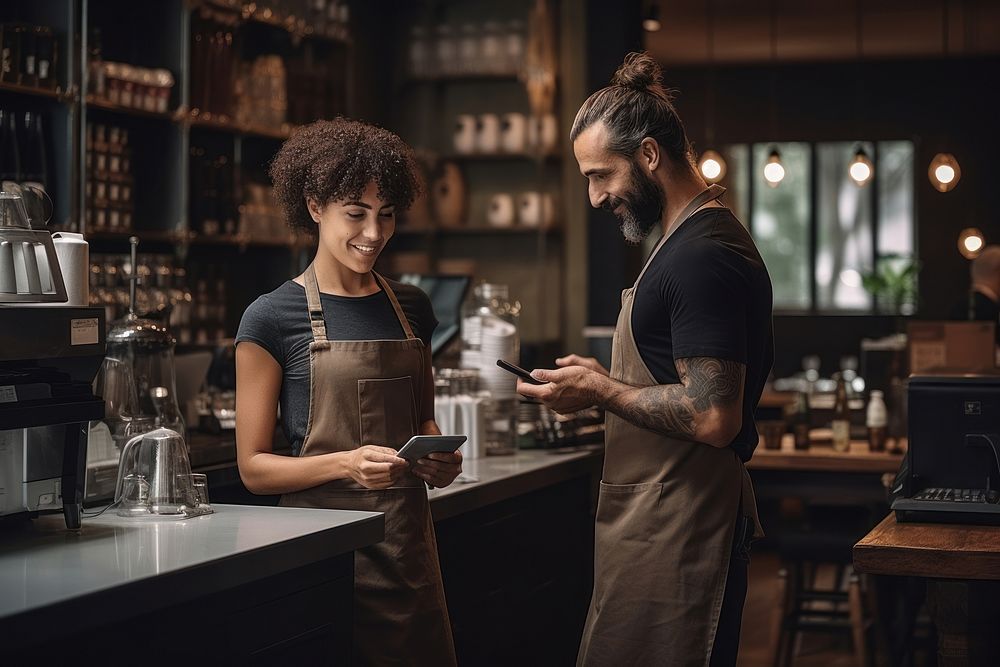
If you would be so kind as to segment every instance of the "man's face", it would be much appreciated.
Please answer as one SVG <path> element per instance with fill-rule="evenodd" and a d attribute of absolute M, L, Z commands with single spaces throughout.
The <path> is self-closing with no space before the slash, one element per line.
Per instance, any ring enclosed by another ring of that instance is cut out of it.
<path fill-rule="evenodd" d="M 660 222 L 666 201 L 666 195 L 662 188 L 640 165 L 638 161 L 611 152 L 606 149 L 606 128 L 601 122 L 588 128 L 578 136 L 574 143 L 574 150 L 581 172 L 588 180 L 588 194 L 593 207 L 608 210 L 622 221 L 621 229 L 626 240 L 632 243 L 641 243 Z"/>

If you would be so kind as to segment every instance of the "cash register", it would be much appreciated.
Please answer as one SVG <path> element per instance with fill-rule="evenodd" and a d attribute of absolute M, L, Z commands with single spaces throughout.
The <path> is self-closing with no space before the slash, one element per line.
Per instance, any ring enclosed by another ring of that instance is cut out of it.
<path fill-rule="evenodd" d="M 936 371 L 910 377 L 908 393 L 908 455 L 893 487 L 895 498 L 891 504 L 898 522 L 929 522 L 1000 525 L 1000 371 L 992 369 L 974 373 Z"/>

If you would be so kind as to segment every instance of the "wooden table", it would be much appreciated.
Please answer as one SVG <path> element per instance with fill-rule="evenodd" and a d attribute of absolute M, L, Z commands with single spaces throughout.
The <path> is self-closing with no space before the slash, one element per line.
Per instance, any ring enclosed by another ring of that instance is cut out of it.
<path fill-rule="evenodd" d="M 815 471 L 851 473 L 894 473 L 898 470 L 904 453 L 871 452 L 866 441 L 855 440 L 850 442 L 850 449 L 846 452 L 836 452 L 830 444 L 815 443 L 807 450 L 794 450 L 794 440 L 792 434 L 785 434 L 781 443 L 781 449 L 766 449 L 762 437 L 747 468 L 753 470 Z"/>
<path fill-rule="evenodd" d="M 784 498 L 795 497 L 816 502 L 847 505 L 879 505 L 883 508 L 872 519 L 873 524 L 884 512 L 886 497 L 883 475 L 895 475 L 903 459 L 903 453 L 871 452 L 866 441 L 852 441 L 848 452 L 836 452 L 830 444 L 815 443 L 807 450 L 795 450 L 793 436 L 785 434 L 779 450 L 766 449 L 762 439 L 747 466 L 759 498 Z"/>
<path fill-rule="evenodd" d="M 856 570 L 872 574 L 917 576 L 927 579 L 929 608 L 938 632 L 938 664 L 942 667 L 974 665 L 992 666 L 1000 665 L 1000 527 L 946 524 L 909 523 L 897 524 L 894 514 L 890 514 L 854 547 L 853 554 Z"/>

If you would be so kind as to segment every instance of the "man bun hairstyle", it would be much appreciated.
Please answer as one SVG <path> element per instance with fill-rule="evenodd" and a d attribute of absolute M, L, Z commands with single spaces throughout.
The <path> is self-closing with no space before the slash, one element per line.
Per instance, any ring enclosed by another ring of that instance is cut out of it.
<path fill-rule="evenodd" d="M 420 190 L 412 149 L 391 131 L 363 122 L 339 117 L 333 120 L 320 120 L 302 127 L 286 140 L 270 165 L 269 173 L 273 183 L 275 199 L 281 208 L 290 227 L 311 232 L 317 231 L 306 201 L 312 199 L 323 206 L 333 202 L 360 198 L 370 182 L 376 184 L 378 197 L 401 210 L 409 209 Z"/>
<path fill-rule="evenodd" d="M 665 88 L 660 65 L 647 52 L 633 52 L 628 54 L 611 79 L 610 85 L 594 93 L 583 103 L 573 123 L 570 137 L 573 142 L 586 129 L 598 122 L 604 123 L 608 130 L 607 149 L 632 159 L 644 138 L 654 139 L 677 165 L 692 165 L 693 153 L 681 120 L 673 104 L 672 92 Z"/>

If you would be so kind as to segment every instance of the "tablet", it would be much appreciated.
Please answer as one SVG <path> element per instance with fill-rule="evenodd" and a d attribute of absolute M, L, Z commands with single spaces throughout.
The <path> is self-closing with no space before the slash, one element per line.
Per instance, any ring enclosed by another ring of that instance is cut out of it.
<path fill-rule="evenodd" d="M 458 449 L 468 438 L 463 435 L 448 436 L 438 435 L 418 435 L 412 437 L 405 445 L 398 450 L 397 456 L 414 462 L 432 452 L 452 452 Z"/>

